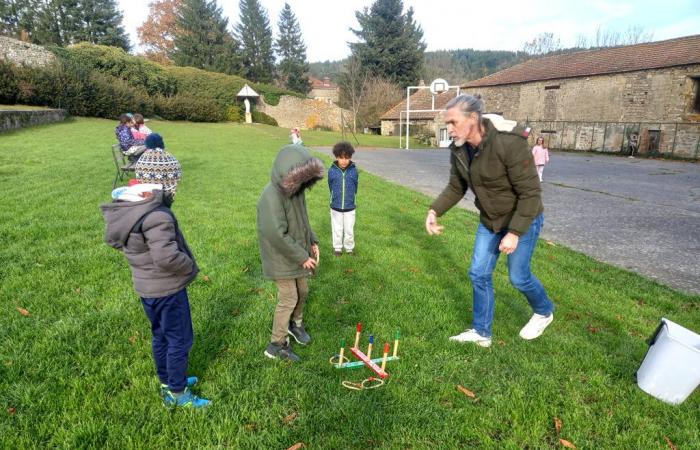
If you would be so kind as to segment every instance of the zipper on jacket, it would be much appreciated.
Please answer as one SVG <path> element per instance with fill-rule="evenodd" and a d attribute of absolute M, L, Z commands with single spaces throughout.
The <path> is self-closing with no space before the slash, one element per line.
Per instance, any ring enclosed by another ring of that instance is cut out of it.
<path fill-rule="evenodd" d="M 343 170 L 341 170 L 342 178 L 342 184 L 341 193 L 342 191 L 341 198 L 341 209 L 345 209 L 345 171 Z"/>

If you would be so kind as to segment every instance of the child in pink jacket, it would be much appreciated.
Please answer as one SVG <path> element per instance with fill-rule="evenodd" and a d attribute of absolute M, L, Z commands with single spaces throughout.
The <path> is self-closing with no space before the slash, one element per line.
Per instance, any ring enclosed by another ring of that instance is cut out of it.
<path fill-rule="evenodd" d="M 543 137 L 538 137 L 536 141 L 536 145 L 532 148 L 532 152 L 533 156 L 540 182 L 542 182 L 544 165 L 549 162 L 549 154 L 548 150 L 544 145 L 544 141 Z"/>

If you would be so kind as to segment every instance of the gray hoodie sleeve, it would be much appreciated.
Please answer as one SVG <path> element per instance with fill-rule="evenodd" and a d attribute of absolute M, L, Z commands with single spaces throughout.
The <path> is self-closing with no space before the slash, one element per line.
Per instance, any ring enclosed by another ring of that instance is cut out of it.
<path fill-rule="evenodd" d="M 177 243 L 176 227 L 173 217 L 168 213 L 159 211 L 155 211 L 148 215 L 142 226 L 143 234 L 146 240 L 154 264 L 161 269 L 180 275 L 186 275 L 192 272 L 194 265 L 192 259 L 185 253 L 180 250 Z"/>

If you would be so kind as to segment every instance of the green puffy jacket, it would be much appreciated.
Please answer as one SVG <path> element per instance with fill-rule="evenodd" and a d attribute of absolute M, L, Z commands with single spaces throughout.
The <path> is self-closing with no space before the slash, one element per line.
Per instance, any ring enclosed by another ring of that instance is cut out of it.
<path fill-rule="evenodd" d="M 325 171 L 323 162 L 311 156 L 306 148 L 300 145 L 287 145 L 279 152 L 274 162 L 271 174 L 271 181 L 265 186 L 257 205 L 257 229 L 264 276 L 271 279 L 283 279 L 296 278 L 310 275 L 310 271 L 301 266 L 312 255 L 311 248 L 318 240 L 309 223 L 305 198 L 305 190 L 322 178 Z"/>
<path fill-rule="evenodd" d="M 468 158 L 465 146 L 457 148 L 452 145 L 450 158 L 451 166 L 449 183 L 430 207 L 440 216 L 463 198 L 468 188 L 472 189 L 476 197 L 475 205 L 480 212 L 480 222 L 495 233 L 506 229 L 520 236 L 526 233 L 535 217 L 543 211 L 541 196 L 541 187 L 532 155 L 522 129 L 517 127 L 510 132 L 500 131 L 487 119 L 482 119 L 486 132 L 469 168 Z"/>

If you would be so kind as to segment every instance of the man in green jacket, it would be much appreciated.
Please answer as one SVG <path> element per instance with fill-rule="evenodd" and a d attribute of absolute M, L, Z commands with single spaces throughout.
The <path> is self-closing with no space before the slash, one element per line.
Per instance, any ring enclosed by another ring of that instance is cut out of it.
<path fill-rule="evenodd" d="M 275 280 L 278 288 L 278 303 L 274 315 L 271 341 L 264 353 L 268 358 L 296 361 L 300 359 L 292 350 L 287 338 L 289 334 L 298 344 L 307 345 L 312 340 L 307 333 L 303 321 L 303 310 L 308 294 L 307 278 L 315 269 L 319 260 L 318 240 L 309 223 L 304 192 L 324 176 L 325 167 L 322 161 L 311 156 L 306 148 L 301 145 L 287 145 L 279 152 L 273 164 L 270 183 L 265 186 L 257 205 L 257 229 L 264 277 Z"/>
<path fill-rule="evenodd" d="M 520 337 L 529 340 L 537 338 L 552 321 L 554 306 L 541 283 L 532 273 L 530 268 L 531 260 L 543 222 L 543 210 L 540 181 L 527 142 L 527 131 L 515 127 L 515 123 L 504 120 L 498 116 L 483 117 L 483 102 L 480 96 L 459 95 L 446 105 L 445 121 L 452 139 L 450 160 L 451 164 L 450 179 L 444 190 L 432 204 L 426 218 L 426 230 L 430 235 L 442 233 L 443 229 L 437 222 L 437 217 L 441 216 L 463 198 L 469 187 L 475 195 L 475 204 L 480 213 L 480 223 L 477 230 L 469 274 L 473 288 L 473 313 L 472 328 L 449 339 L 459 342 L 473 342 L 483 347 L 491 346 L 493 316 L 495 307 L 492 275 L 501 252 L 508 255 L 508 268 L 511 284 L 525 295 L 534 312 L 533 316 L 520 332 Z"/>

